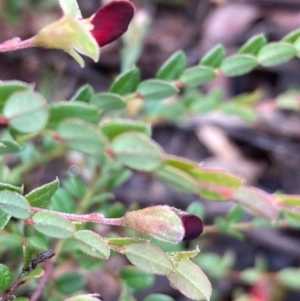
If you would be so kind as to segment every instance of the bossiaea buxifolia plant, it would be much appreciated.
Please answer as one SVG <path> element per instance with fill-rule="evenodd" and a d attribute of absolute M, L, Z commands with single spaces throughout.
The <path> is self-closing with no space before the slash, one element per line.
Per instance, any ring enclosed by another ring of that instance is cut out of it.
<path fill-rule="evenodd" d="M 289 60 L 299 52 L 300 31 L 295 31 L 279 42 L 269 44 L 263 35 L 254 36 L 234 56 L 226 57 L 224 48 L 219 44 L 203 57 L 197 66 L 187 68 L 185 54 L 179 51 L 166 61 L 157 72 L 157 78 L 141 81 L 139 68 L 133 67 L 117 77 L 110 87 L 109 92 L 97 93 L 87 84 L 80 88 L 69 101 L 50 103 L 29 84 L 17 81 L 5 81 L 0 84 L 1 134 L 0 152 L 3 158 L 0 188 L 0 226 L 2 239 L 23 241 L 23 272 L 13 280 L 13 273 L 6 264 L 0 264 L 0 288 L 3 292 L 2 301 L 11 300 L 20 286 L 32 279 L 41 278 L 33 290 L 31 301 L 37 300 L 45 289 L 51 292 L 47 299 L 54 300 L 75 293 L 81 289 L 68 290 L 63 287 L 63 280 L 57 280 L 57 286 L 50 281 L 55 258 L 56 262 L 67 260 L 66 254 L 72 254 L 82 263 L 89 265 L 84 253 L 95 259 L 94 267 L 118 253 L 126 256 L 131 263 L 145 272 L 134 269 L 123 269 L 120 300 L 134 300 L 130 288 L 129 278 L 140 273 L 165 275 L 172 286 L 192 300 L 209 300 L 212 292 L 210 281 L 194 260 L 199 253 L 198 247 L 191 251 L 180 249 L 169 253 L 150 241 L 149 236 L 158 240 L 174 244 L 197 238 L 204 231 L 208 232 L 210 228 L 204 227 L 201 218 L 192 212 L 187 212 L 165 205 L 161 205 L 127 211 L 124 206 L 115 207 L 111 202 L 111 191 L 129 179 L 134 170 L 149 174 L 178 191 L 198 195 L 211 201 L 235 200 L 240 206 L 224 219 L 220 217 L 216 222 L 215 229 L 237 236 L 240 229 L 246 230 L 245 224 L 240 224 L 242 207 L 263 218 L 272 221 L 279 226 L 291 226 L 300 216 L 300 196 L 266 193 L 256 188 L 247 186 L 241 178 L 229 172 L 201 167 L 197 162 L 167 154 L 151 137 L 151 121 L 158 117 L 173 118 L 180 107 L 180 113 L 187 114 L 196 107 L 195 101 L 178 103 L 181 99 L 180 91 L 190 90 L 217 77 L 221 73 L 227 76 L 236 76 L 249 72 L 259 65 L 274 66 Z M 68 53 L 83 67 L 84 62 L 80 54 L 90 57 L 95 61 L 99 60 L 100 48 L 120 37 L 127 29 L 135 11 L 133 4 L 127 0 L 113 1 L 104 6 L 88 19 L 83 19 L 76 0 L 66 1 L 60 0 L 63 18 L 43 28 L 32 38 L 22 41 L 16 38 L 0 44 L 0 53 L 31 47 L 42 47 L 60 49 Z M 75 161 L 83 176 L 64 178 L 61 188 L 58 178 L 25 194 L 22 184 L 25 175 L 36 167 L 59 158 L 67 161 Z M 249 116 L 250 107 L 239 101 L 234 101 L 227 106 L 210 107 Z M 121 236 L 111 231 L 104 235 L 97 232 L 96 224 L 123 227 L 125 235 Z M 100 296 L 96 294 L 86 294 L 65 299 L 70 301 L 81 300 L 99 300 Z M 11 157 L 19 155 L 20 165 L 9 169 L 7 163 Z M 71 282 L 77 276 L 73 274 L 64 280 L 68 287 L 72 287 Z M 171 97 L 176 98 L 175 106 L 162 101 Z M 132 234 L 132 230 L 146 234 L 147 238 Z M 37 264 L 46 261 L 45 269 L 39 268 Z M 40 146 L 33 143 L 37 137 L 41 140 Z M 61 288 L 60 295 L 56 295 L 57 287 Z M 128 112 L 133 119 L 124 118 Z M 25 296 L 15 300 L 29 300 Z M 56 253 L 56 257 L 45 256 Z"/>

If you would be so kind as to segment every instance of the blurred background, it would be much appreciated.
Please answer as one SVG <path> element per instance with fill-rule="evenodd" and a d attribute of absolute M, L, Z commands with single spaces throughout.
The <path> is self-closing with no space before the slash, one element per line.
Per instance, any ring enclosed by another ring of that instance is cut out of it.
<path fill-rule="evenodd" d="M 182 50 L 187 54 L 189 66 L 196 65 L 206 52 L 220 42 L 225 48 L 227 55 L 235 53 L 251 36 L 262 33 L 266 35 L 269 41 L 277 41 L 291 31 L 300 27 L 300 0 L 135 0 L 137 11 L 129 32 L 121 39 L 102 49 L 100 61 L 96 64 L 88 60 L 85 68 L 81 69 L 77 63 L 65 53 L 52 50 L 32 49 L 0 54 L 0 80 L 16 79 L 35 84 L 38 91 L 43 93 L 49 101 L 69 99 L 78 87 L 88 82 L 98 92 L 107 90 L 116 75 L 136 64 L 141 70 L 143 79 L 152 78 L 165 60 L 177 50 Z M 169 153 L 192 159 L 206 166 L 226 169 L 244 177 L 250 185 L 256 186 L 270 193 L 280 191 L 290 194 L 300 194 L 300 59 L 295 59 L 283 65 L 267 69 L 260 67 L 248 75 L 232 78 L 221 76 L 201 88 L 202 98 L 213 92 L 225 102 L 243 93 L 256 101 L 253 110 L 257 118 L 255 122 L 249 122 L 238 116 L 226 115 L 213 109 L 203 114 L 185 114 L 177 119 L 165 118 L 153 123 L 153 138 Z M 243 236 L 216 233 L 208 235 L 183 247 L 192 248 L 199 243 L 203 254 L 199 258 L 199 263 L 208 274 L 214 288 L 213 301 L 300 301 L 300 270 L 297 277 L 286 278 L 289 283 L 285 286 L 276 281 L 276 273 L 290 267 L 300 267 L 300 232 L 296 230 L 259 229 L 247 232 Z M 129 206 L 138 203 L 141 207 L 159 204 L 168 204 L 185 210 L 189 204 L 200 201 L 206 224 L 211 224 L 216 218 L 225 216 L 234 206 L 233 202 L 219 203 L 207 202 L 196 197 L 175 192 L 146 175 L 136 174 L 127 183 L 115 191 L 116 200 Z M 19 35 L 23 39 L 31 37 L 42 27 L 59 18 L 61 13 L 56 0 L 0 0 L 0 42 Z M 88 290 L 100 292 L 108 300 L 117 300 L 116 292 L 110 278 L 101 272 L 97 277 L 89 277 Z M 137 301 L 153 291 L 168 294 L 178 301 L 188 300 L 170 287 L 165 278 L 157 277 L 155 284 L 147 290 L 135 294 Z M 104 2 L 81 0 L 80 5 L 86 18 L 94 13 Z M 118 269 L 118 261 L 111 263 L 112 268 Z M 245 219 L 252 218 L 246 214 Z"/>

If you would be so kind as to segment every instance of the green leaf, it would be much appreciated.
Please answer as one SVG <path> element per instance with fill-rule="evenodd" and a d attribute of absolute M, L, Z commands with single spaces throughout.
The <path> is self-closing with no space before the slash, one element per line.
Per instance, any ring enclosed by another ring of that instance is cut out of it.
<path fill-rule="evenodd" d="M 50 204 L 49 209 L 56 211 L 69 213 L 73 213 L 76 211 L 76 207 L 75 200 L 65 188 L 58 188 L 58 189 L 54 195 L 53 196 Z"/>
<path fill-rule="evenodd" d="M 0 155 L 8 153 L 12 153 L 21 151 L 22 150 L 22 146 L 16 142 L 17 141 L 6 139 L 4 139 L 0 141 L 2 142 L 0 143 L 4 144 L 0 146 Z"/>
<path fill-rule="evenodd" d="M 3 264 L 0 264 L 0 290 L 5 291 L 10 285 L 12 281 L 12 274 L 7 266 Z"/>
<path fill-rule="evenodd" d="M 158 79 L 167 80 L 169 81 L 176 80 L 184 70 L 186 66 L 187 61 L 185 53 L 182 51 L 177 51 L 161 66 L 157 73 L 157 77 Z"/>
<path fill-rule="evenodd" d="M 255 57 L 251 55 L 246 55 L 238 54 L 227 58 L 222 63 L 220 68 L 225 75 L 228 76 L 237 76 L 249 73 L 251 71 L 257 67 L 258 66 L 258 62 L 256 58 Z"/>
<path fill-rule="evenodd" d="M 228 103 L 223 103 L 219 106 L 219 110 L 224 113 L 230 115 L 236 116 L 242 119 L 243 120 L 250 122 L 254 122 L 257 121 L 258 117 L 253 107 L 239 104 L 234 102 L 226 102 Z"/>
<path fill-rule="evenodd" d="M 31 206 L 36 207 L 42 207 L 46 205 L 53 196 L 59 187 L 59 181 L 57 177 L 55 180 L 51 182 L 37 188 L 28 193 L 25 197 L 28 201 Z"/>
<path fill-rule="evenodd" d="M 16 92 L 10 96 L 4 106 L 3 113 L 4 116 L 9 119 L 9 125 L 19 132 L 26 133 L 39 132 L 46 126 L 48 119 L 49 112 L 46 100 L 39 94 L 34 92 Z"/>
<path fill-rule="evenodd" d="M 291 32 L 282 38 L 282 41 L 293 44 L 293 43 L 297 42 L 296 41 L 300 36 L 300 29 L 295 29 L 295 30 Z"/>
<path fill-rule="evenodd" d="M 14 301 L 30 301 L 29 298 L 25 297 L 21 297 L 14 299 Z"/>
<path fill-rule="evenodd" d="M 148 80 L 144 81 L 138 86 L 137 92 L 142 95 L 145 100 L 152 101 L 157 101 L 165 99 L 177 93 L 178 93 L 178 89 L 173 85 L 165 81 L 153 79 Z"/>
<path fill-rule="evenodd" d="M 199 217 L 202 219 L 206 218 L 205 217 L 205 208 L 203 204 L 198 201 L 197 201 L 190 203 L 186 209 L 186 212 L 197 215 Z"/>
<path fill-rule="evenodd" d="M 64 14 L 65 15 L 69 15 L 74 17 L 78 19 L 81 19 L 82 17 L 80 9 L 78 5 L 77 0 L 59 0 L 59 3 L 62 10 Z"/>
<path fill-rule="evenodd" d="M 2 231 L 9 222 L 11 217 L 11 215 L 7 214 L 7 213 L 0 209 L 0 231 Z"/>
<path fill-rule="evenodd" d="M 152 236 L 157 239 L 172 243 L 176 243 L 181 242 L 183 238 L 185 233 L 183 225 L 180 217 L 175 210 L 168 206 L 158 205 L 138 210 L 132 211 L 127 212 L 123 218 L 122 225 L 147 234 Z"/>
<path fill-rule="evenodd" d="M 259 62 L 262 66 L 269 67 L 279 65 L 284 63 L 288 61 L 293 58 L 296 54 L 296 48 L 292 45 L 288 43 L 284 42 L 275 42 L 266 45 L 260 50 L 257 56 Z"/>
<path fill-rule="evenodd" d="M 231 253 L 226 252 L 223 257 L 221 257 L 217 254 L 213 253 L 207 253 L 201 254 L 197 257 L 196 262 L 206 274 L 207 272 L 210 278 L 211 277 L 215 279 L 226 279 L 227 276 L 230 272 L 234 263 Z M 214 269 L 210 267 L 219 267 Z"/>
<path fill-rule="evenodd" d="M 50 116 L 48 124 L 49 128 L 55 128 L 60 122 L 64 120 L 73 118 L 81 120 L 97 125 L 101 119 L 101 115 L 99 110 L 96 106 L 84 102 L 76 101 L 62 101 L 54 103 L 50 107 Z"/>
<path fill-rule="evenodd" d="M 131 244 L 126 247 L 126 256 L 131 263 L 136 266 L 143 270 L 147 271 L 154 274 L 165 275 L 171 274 L 174 270 L 174 266 L 169 258 L 162 250 L 155 246 L 148 243 L 138 243 L 136 244 Z"/>
<path fill-rule="evenodd" d="M 121 277 L 132 290 L 137 291 L 144 290 L 149 288 L 154 285 L 155 280 L 155 276 L 144 271 L 140 270 L 133 266 L 127 266 L 121 269 L 120 275 Z"/>
<path fill-rule="evenodd" d="M 254 36 L 251 38 L 240 48 L 239 53 L 240 54 L 244 54 L 252 55 L 256 56 L 260 49 L 267 44 L 267 40 L 265 36 L 263 34 L 259 34 L 259 35 Z"/>
<path fill-rule="evenodd" d="M 250 285 L 254 285 L 259 282 L 263 275 L 263 273 L 258 270 L 254 268 L 249 268 L 247 269 L 242 271 L 240 275 L 242 280 L 243 281 L 248 284 Z"/>
<path fill-rule="evenodd" d="M 30 246 L 27 242 L 26 242 L 22 244 L 23 258 L 23 270 L 27 269 L 32 259 L 32 250 Z"/>
<path fill-rule="evenodd" d="M 83 252 L 93 257 L 99 258 L 102 259 L 108 259 L 110 255 L 110 249 L 107 244 L 105 240 L 99 235 L 96 233 L 89 230 L 82 230 L 74 233 L 73 238 L 76 242 L 76 246 Z"/>
<path fill-rule="evenodd" d="M 75 101 L 90 102 L 91 99 L 94 94 L 94 90 L 92 86 L 88 84 L 85 84 L 78 89 L 73 96 L 72 95 L 71 101 Z"/>
<path fill-rule="evenodd" d="M 44 235 L 39 233 L 36 233 L 35 235 L 28 238 L 27 241 L 31 244 L 29 245 L 33 247 L 32 248 L 43 251 L 45 251 L 49 250 L 50 246 L 50 239 Z"/>
<path fill-rule="evenodd" d="M 225 50 L 223 46 L 219 44 L 214 47 L 208 52 L 207 52 L 201 60 L 200 63 L 201 65 L 213 68 L 218 68 L 221 64 L 225 56 Z"/>
<path fill-rule="evenodd" d="M 97 301 L 101 300 L 101 296 L 98 294 L 84 294 L 86 295 L 81 295 L 72 297 L 64 300 L 65 301 Z"/>
<path fill-rule="evenodd" d="M 4 231 L 3 230 L 0 236 L 0 249 L 2 253 L 7 251 L 8 249 L 12 249 L 17 250 L 23 242 L 25 237 L 18 234 L 16 234 L 8 233 Z M 1 280 L 0 282 L 1 284 Z"/>
<path fill-rule="evenodd" d="M 100 124 L 100 128 L 103 132 L 109 139 L 110 140 L 112 140 L 117 136 L 126 132 L 139 132 L 149 137 L 151 136 L 151 125 L 142 121 L 138 120 L 124 119 L 110 119 Z"/>
<path fill-rule="evenodd" d="M 75 231 L 75 227 L 71 222 L 64 218 L 56 214 L 51 213 L 47 212 L 40 212 L 38 213 L 37 213 L 32 216 L 33 226 L 37 231 L 50 237 L 59 238 L 67 238 L 71 236 L 72 236 Z"/>
<path fill-rule="evenodd" d="M 29 217 L 30 213 L 30 206 L 27 200 L 21 195 L 15 192 L 8 190 L 4 190 L 0 191 L 0 209 L 6 213 L 16 218 L 23 219 L 25 219 Z"/>
<path fill-rule="evenodd" d="M 59 125 L 57 130 L 59 134 L 64 140 L 66 145 L 79 151 L 92 155 L 101 154 L 104 150 L 107 140 L 105 136 L 98 127 L 88 123 L 78 120 L 66 120 Z"/>
<path fill-rule="evenodd" d="M 275 197 L 261 190 L 251 187 L 244 186 L 234 192 L 233 198 L 240 204 L 247 209 L 253 213 L 264 218 L 272 220 L 276 218 L 278 211 Z"/>
<path fill-rule="evenodd" d="M 137 88 L 140 81 L 140 71 L 138 68 L 134 67 L 117 77 L 112 84 L 109 91 L 120 95 L 124 95 L 129 94 L 135 92 Z"/>
<path fill-rule="evenodd" d="M 44 270 L 39 268 L 37 268 L 35 269 L 30 271 L 20 278 L 20 281 L 24 282 L 29 280 L 32 279 L 36 279 L 41 278 L 44 274 Z"/>
<path fill-rule="evenodd" d="M 149 240 L 147 240 L 140 238 L 122 237 L 118 237 L 116 238 L 107 238 L 107 242 L 109 246 L 109 247 L 122 254 L 126 254 L 125 253 L 126 246 L 131 245 L 129 244 L 142 243 L 149 242 Z"/>
<path fill-rule="evenodd" d="M 172 166 L 185 172 L 189 173 L 193 170 L 198 168 L 198 164 L 194 161 L 182 157 L 171 155 L 167 155 L 165 159 L 165 164 L 171 166 Z"/>
<path fill-rule="evenodd" d="M 280 283 L 285 287 L 289 289 L 295 290 L 299 290 L 300 286 L 300 269 L 298 268 L 286 268 L 277 273 L 277 278 Z"/>
<path fill-rule="evenodd" d="M 176 273 L 172 273 L 167 276 L 170 282 L 171 286 L 178 290 L 182 293 L 189 298 L 193 300 L 201 300 L 203 299 L 209 301 L 212 292 L 212 288 L 210 283 L 208 279 L 201 269 L 194 263 L 190 260 L 184 259 L 177 265 L 176 269 Z"/>
<path fill-rule="evenodd" d="M 180 81 L 185 84 L 189 86 L 194 87 L 201 85 L 214 79 L 217 75 L 217 74 L 212 68 L 204 66 L 195 66 L 197 67 L 192 67 L 185 70 L 180 77 Z"/>
<path fill-rule="evenodd" d="M 291 206 L 300 206 L 300 196 L 298 195 L 290 195 L 280 194 L 276 194 L 275 196 L 277 200 L 277 202 L 283 204 Z"/>
<path fill-rule="evenodd" d="M 143 301 L 176 301 L 173 298 L 167 295 L 161 294 L 152 294 L 148 295 L 145 299 L 144 297 Z"/>
<path fill-rule="evenodd" d="M 0 84 L 0 111 L 2 111 L 3 107 L 8 99 L 13 93 L 25 90 L 27 90 L 31 89 L 31 86 L 24 82 L 20 81 L 12 80 L 14 81 L 5 81 L 1 83 Z"/>
<path fill-rule="evenodd" d="M 22 185 L 21 187 L 6 183 L 1 183 L 0 181 L 0 191 L 3 190 L 8 190 L 16 192 L 20 194 L 23 194 L 24 190 L 24 188 Z"/>
<path fill-rule="evenodd" d="M 169 252 L 168 255 L 171 259 L 174 265 L 176 266 L 180 263 L 179 262 L 185 259 L 190 259 L 194 258 L 199 255 L 200 251 L 198 247 L 198 245 L 195 250 L 187 251 L 183 251 Z"/>
<path fill-rule="evenodd" d="M 59 277 L 56 281 L 56 284 L 58 291 L 66 295 L 74 294 L 75 293 L 79 291 L 84 289 L 87 283 L 87 282 L 86 278 L 82 275 L 75 271 L 73 271 L 65 274 Z"/>
<path fill-rule="evenodd" d="M 118 160 L 124 165 L 130 168 L 143 171 L 149 172 L 154 170 L 158 168 L 163 162 L 163 152 L 160 146 L 146 136 L 139 133 L 133 133 L 125 133 L 118 136 L 112 141 L 112 148 Z"/>
<path fill-rule="evenodd" d="M 158 179 L 164 183 L 177 190 L 180 191 L 187 193 L 197 194 L 198 190 L 196 182 L 190 175 L 181 170 L 171 166 L 165 165 L 160 168 L 154 172 L 154 176 Z"/>
<path fill-rule="evenodd" d="M 105 112 L 107 112 L 119 110 L 123 109 L 127 106 L 126 105 L 122 97 L 121 98 L 118 94 L 110 93 L 99 93 L 92 96 L 91 103 Z"/>
<path fill-rule="evenodd" d="M 223 201 L 228 199 L 232 197 L 234 191 L 241 187 L 244 181 L 239 177 L 226 172 L 213 169 L 203 168 L 202 169 L 198 168 L 189 172 L 192 177 L 198 180 L 198 185 L 200 189 L 200 195 L 208 199 L 219 201 Z"/>
<path fill-rule="evenodd" d="M 238 205 L 235 205 L 229 212 L 226 217 L 226 221 L 230 223 L 237 223 L 241 222 L 242 219 L 244 215 L 244 211 L 242 207 Z"/>

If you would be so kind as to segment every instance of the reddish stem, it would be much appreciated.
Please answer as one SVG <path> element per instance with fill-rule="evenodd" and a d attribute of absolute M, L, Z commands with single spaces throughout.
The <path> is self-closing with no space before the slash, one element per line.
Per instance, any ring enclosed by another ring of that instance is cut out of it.
<path fill-rule="evenodd" d="M 34 38 L 32 36 L 32 38 L 25 40 L 22 41 L 20 38 L 14 38 L 10 40 L 4 42 L 0 44 L 0 52 L 8 52 L 26 48 L 33 47 L 34 45 L 33 40 L 34 42 Z"/>
<path fill-rule="evenodd" d="M 32 213 L 41 212 L 46 212 L 55 214 L 69 220 L 83 222 L 89 222 L 103 224 L 109 225 L 122 226 L 122 224 L 123 218 L 107 218 L 102 214 L 98 213 L 86 214 L 85 215 L 73 214 L 49 210 L 36 207 L 31 207 L 31 211 Z"/>

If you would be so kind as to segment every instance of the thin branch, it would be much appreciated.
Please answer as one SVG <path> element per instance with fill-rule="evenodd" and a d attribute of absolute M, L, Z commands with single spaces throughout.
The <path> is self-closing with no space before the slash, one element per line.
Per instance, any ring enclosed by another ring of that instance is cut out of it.
<path fill-rule="evenodd" d="M 44 271 L 45 271 L 43 276 L 42 276 L 41 280 L 35 290 L 31 298 L 30 297 L 30 301 L 38 301 L 47 282 L 52 274 L 54 261 L 52 260 L 47 262 Z"/>
<path fill-rule="evenodd" d="M 87 222 L 103 224 L 109 225 L 122 226 L 122 224 L 123 218 L 105 218 L 105 216 L 104 215 L 99 213 L 85 214 L 84 215 L 67 213 L 55 211 L 53 210 L 44 209 L 36 207 L 31 207 L 31 212 L 34 213 L 39 212 L 43 212 L 52 213 L 60 216 L 64 218 L 72 221 Z"/>
<path fill-rule="evenodd" d="M 242 222 L 244 223 L 239 223 L 230 225 L 230 228 L 236 230 L 244 232 L 246 231 L 257 230 L 258 228 L 251 222 Z M 203 231 L 204 236 L 206 234 L 220 233 L 222 232 L 217 226 L 213 225 L 209 225 L 204 227 L 204 233 Z M 292 226 L 287 222 L 288 221 L 283 220 L 282 220 L 277 223 L 276 224 L 276 228 L 288 228 Z"/>
<path fill-rule="evenodd" d="M 11 39 L 0 44 L 0 52 L 6 52 L 15 51 L 21 49 L 27 48 L 34 47 L 34 42 L 33 44 L 34 39 L 33 37 L 29 39 L 25 40 L 22 41 L 20 38 L 16 37 L 12 39 Z"/>

